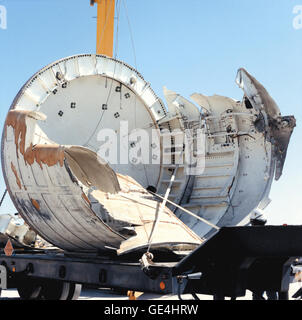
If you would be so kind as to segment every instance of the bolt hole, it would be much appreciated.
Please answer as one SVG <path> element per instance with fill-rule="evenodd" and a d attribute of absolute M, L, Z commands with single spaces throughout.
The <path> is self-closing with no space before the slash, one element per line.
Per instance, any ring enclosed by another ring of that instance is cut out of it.
<path fill-rule="evenodd" d="M 65 278 L 66 274 L 66 267 L 64 266 L 60 266 L 59 271 L 59 277 L 61 278 Z"/>
<path fill-rule="evenodd" d="M 157 191 L 157 189 L 153 186 L 149 185 L 151 186 L 148 186 L 146 190 L 151 192 L 156 193 Z"/>
<path fill-rule="evenodd" d="M 107 274 L 105 269 L 101 269 L 99 273 L 99 282 L 103 284 L 106 283 L 107 279 Z"/>
<path fill-rule="evenodd" d="M 34 273 L 34 267 L 32 263 L 29 263 L 26 268 L 26 272 L 29 273 Z"/>

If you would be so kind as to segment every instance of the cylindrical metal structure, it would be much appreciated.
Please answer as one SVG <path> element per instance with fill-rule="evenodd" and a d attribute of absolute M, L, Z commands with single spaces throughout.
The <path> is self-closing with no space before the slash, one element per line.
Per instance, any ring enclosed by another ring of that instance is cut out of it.
<path fill-rule="evenodd" d="M 150 87 L 136 71 L 124 63 L 104 56 L 88 55 L 80 55 L 61 60 L 46 67 L 33 76 L 23 87 L 13 103 L 6 120 L 2 142 L 2 159 L 3 171 L 10 195 L 16 207 L 26 222 L 46 240 L 55 245 L 66 250 L 81 251 L 116 250 L 119 254 L 147 247 L 158 209 L 159 202 L 147 193 L 144 187 L 157 186 L 161 173 L 161 163 L 157 164 L 120 164 L 120 161 L 110 166 L 103 163 L 97 154 L 102 140 L 109 129 L 121 137 L 117 143 L 118 156 L 122 158 L 126 144 L 133 143 L 123 135 L 121 124 L 127 125 L 127 134 L 140 126 L 148 135 L 152 135 L 151 128 L 158 128 L 157 120 L 165 115 L 165 109 Z M 159 223 L 152 237 L 153 247 L 167 247 L 177 245 L 193 247 L 200 244 L 200 239 L 166 208 L 159 219 Z M 165 231 L 165 226 L 169 226 L 169 232 Z M 160 149 L 160 139 L 157 147 Z"/>
<path fill-rule="evenodd" d="M 36 73 L 22 88 L 13 102 L 5 123 L 2 140 L 2 168 L 8 191 L 17 209 L 28 224 L 50 243 L 67 250 L 81 251 L 115 250 L 121 254 L 148 247 L 151 233 L 154 247 L 174 248 L 179 245 L 191 248 L 201 243 L 201 238 L 213 231 L 211 225 L 226 226 L 238 224 L 256 209 L 263 209 L 269 202 L 268 196 L 277 165 L 276 179 L 281 175 L 288 143 L 295 124 L 294 117 L 282 117 L 276 104 L 261 84 L 243 69 L 238 72 L 237 82 L 244 91 L 243 102 L 217 95 L 209 97 L 199 94 L 191 95 L 199 107 L 172 91 L 164 89 L 167 105 L 167 110 L 140 73 L 123 62 L 104 56 L 87 54 L 69 57 L 55 62 Z M 168 185 L 170 189 L 169 199 L 211 223 L 207 224 L 170 206 L 158 218 L 159 202 L 146 192 L 147 188 L 161 195 L 165 195 Z M 184 150 L 189 146 L 197 163 L 191 166 L 186 165 Z M 178 139 L 184 132 L 188 133 L 185 140 Z M 170 142 L 168 148 L 162 143 L 165 139 Z M 109 165 L 102 162 L 108 155 Z"/>

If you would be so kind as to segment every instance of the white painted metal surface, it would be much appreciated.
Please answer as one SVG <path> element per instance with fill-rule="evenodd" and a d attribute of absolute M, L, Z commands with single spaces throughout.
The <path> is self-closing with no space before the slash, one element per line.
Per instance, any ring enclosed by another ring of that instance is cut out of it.
<path fill-rule="evenodd" d="M 26 222 L 48 241 L 62 248 L 75 251 L 93 251 L 110 247 L 122 253 L 146 246 L 156 215 L 157 202 L 147 195 L 144 188 L 151 187 L 164 196 L 167 187 L 171 184 L 170 200 L 180 204 L 201 217 L 221 226 L 236 225 L 257 207 L 263 209 L 268 202 L 268 196 L 277 163 L 278 179 L 281 174 L 288 142 L 295 123 L 293 117 L 281 117 L 275 104 L 263 87 L 243 69 L 239 70 L 237 81 L 246 94 L 241 102 L 217 95 L 210 97 L 195 93 L 191 98 L 198 106 L 172 91 L 164 90 L 167 103 L 167 109 L 138 72 L 124 63 L 104 56 L 88 55 L 79 55 L 60 60 L 42 69 L 27 82 L 14 100 L 7 118 L 2 141 L 2 165 L 8 190 L 16 207 Z M 209 233 L 212 229 L 202 222 L 177 210 L 175 212 L 185 225 L 166 208 L 153 239 L 156 245 L 169 247 L 178 243 L 197 245 L 201 241 L 194 233 L 201 237 Z M 107 166 L 98 162 L 96 154 L 104 137 L 103 128 L 117 134 L 117 161 Z M 191 145 L 197 160 L 197 167 L 205 166 L 204 172 L 188 171 L 186 165 L 177 165 L 177 160 L 184 158 L 183 143 L 179 144 L 173 132 L 176 128 L 181 133 L 186 129 L 191 129 L 191 135 L 186 143 Z M 142 151 L 141 159 L 148 157 L 154 161 L 140 163 L 136 157 L 128 157 L 128 149 L 145 148 L 152 151 L 147 155 Z M 147 146 L 123 131 L 126 122 L 129 132 L 144 130 L 150 142 Z M 196 129 L 205 132 L 205 145 L 200 147 L 197 140 Z M 172 143 L 169 151 L 165 150 L 161 133 L 165 133 Z M 171 156 L 172 163 L 164 161 Z M 175 180 L 170 184 L 174 172 Z"/>
<path fill-rule="evenodd" d="M 72 251 L 86 251 L 115 250 L 120 254 L 147 247 L 159 204 L 136 180 L 146 185 L 157 185 L 162 167 L 153 165 L 116 164 L 111 166 L 120 174 L 115 173 L 109 165 L 103 164 L 96 154 L 99 147 L 98 135 L 101 128 L 110 129 L 115 132 L 120 130 L 120 121 L 125 119 L 130 130 L 137 128 L 136 122 L 149 133 L 152 127 L 157 126 L 156 119 L 165 114 L 163 107 L 150 88 L 138 73 L 118 61 L 99 56 L 84 56 L 73 57 L 54 64 L 41 71 L 28 82 L 20 93 L 8 114 L 3 135 L 3 168 L 10 194 L 17 208 L 28 224 L 49 242 L 61 248 Z M 196 247 L 202 241 L 170 211 L 167 207 L 159 217 L 158 226 L 152 236 L 152 248 L 181 246 L 182 249 Z"/>
<path fill-rule="evenodd" d="M 237 75 L 236 82 L 244 91 L 243 101 L 236 101 L 229 98 L 216 95 L 209 97 L 199 94 L 194 94 L 190 97 L 201 107 L 200 127 L 205 129 L 206 138 L 205 153 L 205 169 L 203 173 L 187 177 L 184 171 L 179 171 L 178 181 L 183 182 L 176 185 L 172 195 L 187 209 L 218 226 L 233 226 L 239 224 L 253 211 L 259 209 L 264 209 L 270 203 L 269 194 L 274 174 L 277 181 L 281 176 L 290 137 L 295 126 L 295 118 L 291 116 L 282 117 L 278 107 L 262 85 L 244 69 L 240 69 Z M 174 127 L 182 128 L 195 125 L 197 118 L 196 114 L 191 103 L 175 93 L 165 90 L 166 98 Z M 205 236 L 211 231 L 211 227 L 189 216 L 177 208 L 176 215 L 200 236 Z M 183 101 L 178 108 L 174 105 L 176 101 Z M 161 182 L 166 183 L 169 179 L 169 175 L 167 175 Z M 175 118 L 172 117 L 178 111 L 179 115 Z M 168 170 L 173 171 L 171 166 Z"/>

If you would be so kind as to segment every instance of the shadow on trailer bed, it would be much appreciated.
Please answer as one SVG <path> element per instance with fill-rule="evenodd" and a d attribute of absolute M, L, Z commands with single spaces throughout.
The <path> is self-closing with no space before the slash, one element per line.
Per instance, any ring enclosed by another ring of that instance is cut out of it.
<path fill-rule="evenodd" d="M 179 287 L 178 289 L 180 293 L 198 293 L 214 295 L 218 299 L 222 299 L 226 296 L 231 297 L 236 297 L 245 296 L 246 289 L 253 291 L 265 291 L 270 290 L 279 292 L 281 297 L 286 295 L 288 291 L 290 282 L 292 281 L 291 266 L 294 260 L 302 255 L 302 226 L 264 226 L 254 227 L 230 227 L 222 228 L 212 236 L 189 256 L 185 258 L 173 268 L 173 275 Z M 178 275 L 193 274 L 201 271 L 202 275 L 199 280 L 188 280 Z"/>

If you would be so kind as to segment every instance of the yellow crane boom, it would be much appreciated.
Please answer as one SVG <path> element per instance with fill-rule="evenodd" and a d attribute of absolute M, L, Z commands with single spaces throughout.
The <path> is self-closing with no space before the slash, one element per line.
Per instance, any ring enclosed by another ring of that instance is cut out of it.
<path fill-rule="evenodd" d="M 113 56 L 114 32 L 114 24 L 115 4 L 115 0 L 90 0 L 90 5 L 92 6 L 97 2 L 97 38 L 96 53 L 104 55 L 111 57 Z"/>

